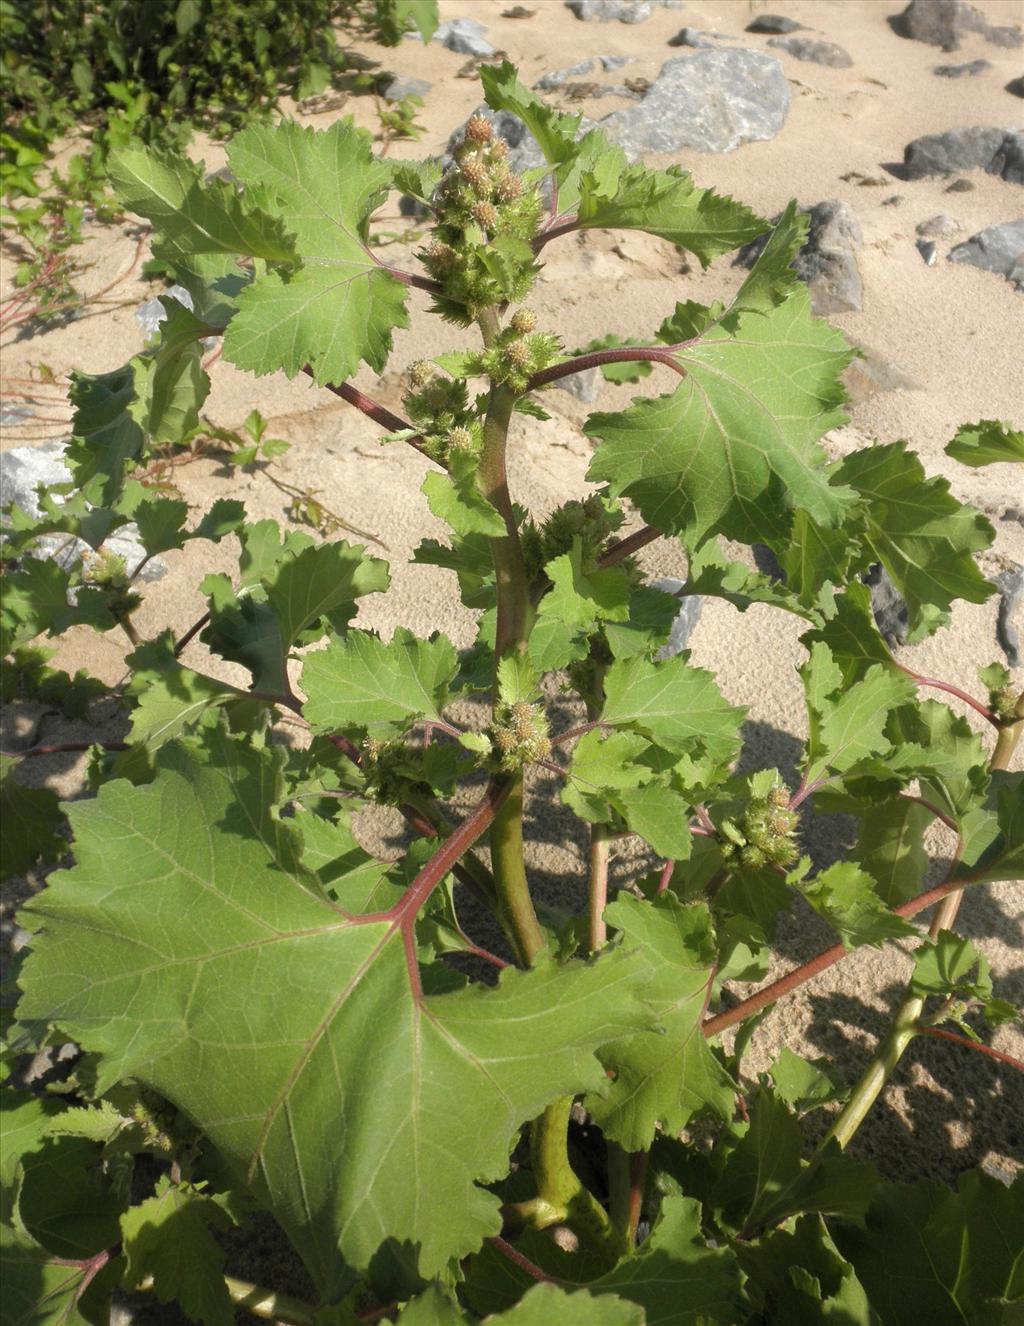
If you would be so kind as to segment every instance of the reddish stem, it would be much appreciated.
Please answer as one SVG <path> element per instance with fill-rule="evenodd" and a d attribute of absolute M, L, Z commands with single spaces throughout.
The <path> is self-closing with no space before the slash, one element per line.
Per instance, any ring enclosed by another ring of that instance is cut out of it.
<path fill-rule="evenodd" d="M 178 641 L 175 645 L 173 652 L 176 659 L 180 655 L 195 636 L 209 623 L 211 615 L 209 611 L 201 616 L 185 633 Z"/>
<path fill-rule="evenodd" d="M 663 346 L 631 346 L 592 351 L 558 363 L 532 376 L 527 384 L 529 392 L 561 379 L 607 363 L 632 362 L 645 362 L 658 363 L 670 368 L 681 376 L 685 376 L 685 371 L 673 357 L 673 347 Z"/>
<path fill-rule="evenodd" d="M 539 1282 L 558 1283 L 554 1278 L 548 1275 L 539 1267 L 527 1258 L 512 1245 L 500 1236 L 492 1236 L 490 1241 L 497 1251 L 535 1280 Z"/>
<path fill-rule="evenodd" d="M 79 753 L 87 751 L 94 746 L 98 746 L 105 750 L 112 751 L 123 751 L 129 748 L 127 743 L 112 741 L 93 741 L 91 742 L 67 742 L 35 747 L 20 751 L 0 751 L 0 755 L 14 759 L 25 759 L 63 753 Z"/>
<path fill-rule="evenodd" d="M 899 794 L 901 799 L 921 805 L 931 813 L 953 832 L 959 834 L 959 825 L 932 803 L 916 795 L 904 792 Z"/>
<path fill-rule="evenodd" d="M 663 532 L 649 525 L 609 546 L 597 559 L 597 565 L 601 570 L 615 564 L 652 543 L 663 536 Z"/>
<path fill-rule="evenodd" d="M 349 383 L 343 383 L 339 385 L 326 384 L 326 389 L 352 405 L 365 415 L 391 432 L 395 432 L 412 430 L 412 424 L 372 399 Z M 418 434 L 407 439 L 408 443 L 416 449 L 422 451 L 423 447 L 422 436 Z M 307 364 L 303 371 L 310 376 L 314 376 L 312 368 Z"/>
<path fill-rule="evenodd" d="M 702 1027 L 705 1037 L 717 1035 L 799 987 L 842 959 L 851 951 L 839 943 L 820 953 L 812 959 L 784 975 L 734 1006 L 706 1020 Z M 959 892 L 969 880 L 961 877 L 955 881 L 947 881 L 928 890 L 892 909 L 894 915 L 909 918 L 951 894 Z"/>
<path fill-rule="evenodd" d="M 1024 1062 L 1012 1056 L 983 1043 L 973 1041 L 967 1037 L 942 1029 L 931 1026 L 919 1026 L 917 1030 L 918 1034 L 939 1038 L 978 1052 L 1018 1070 L 1024 1073 Z"/>
<path fill-rule="evenodd" d="M 660 875 L 656 891 L 660 894 L 667 890 L 670 884 L 676 863 L 673 859 L 665 862 Z"/>
<path fill-rule="evenodd" d="M 969 694 L 953 684 L 919 674 L 901 664 L 897 664 L 914 682 L 918 687 L 930 687 L 951 694 L 972 708 L 997 729 L 1001 726 L 999 719 L 986 706 Z"/>
<path fill-rule="evenodd" d="M 551 745 L 556 746 L 592 730 L 603 726 L 602 720 L 596 720 L 581 724 L 569 729 L 555 737 L 551 738 Z"/>

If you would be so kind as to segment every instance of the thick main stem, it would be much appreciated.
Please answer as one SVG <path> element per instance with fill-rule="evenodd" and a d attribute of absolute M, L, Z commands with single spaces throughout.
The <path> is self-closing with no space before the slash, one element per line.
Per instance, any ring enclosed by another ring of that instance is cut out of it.
<path fill-rule="evenodd" d="M 919 1031 L 919 1023 L 925 1009 L 925 999 L 908 993 L 898 1008 L 888 1032 L 823 1141 L 822 1146 L 832 1139 L 844 1148 L 848 1145 L 892 1075 L 910 1042 Z M 1016 705 L 1014 721 L 1001 727 L 989 764 L 990 770 L 1006 770 L 1024 728 L 1024 692 Z M 956 916 L 963 894 L 961 889 L 951 893 L 940 901 L 929 927 L 929 938 L 933 943 L 942 931 L 950 929 Z"/>

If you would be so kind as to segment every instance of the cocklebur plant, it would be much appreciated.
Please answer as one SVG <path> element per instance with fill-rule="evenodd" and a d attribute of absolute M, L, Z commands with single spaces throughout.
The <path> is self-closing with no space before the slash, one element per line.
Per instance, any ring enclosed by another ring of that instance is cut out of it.
<path fill-rule="evenodd" d="M 683 247 L 706 266 L 770 227 L 677 169 L 651 170 L 537 100 L 505 65 L 481 71 L 487 106 L 519 115 L 542 148 L 547 166 L 517 176 L 485 115 L 473 116 L 451 166 L 378 161 L 352 124 L 250 126 L 229 144 L 231 185 L 176 157 L 130 148 L 114 158 L 111 181 L 123 206 L 154 225 L 153 252 L 193 298 L 193 312 L 170 300 L 158 342 L 115 373 L 75 376 L 71 491 L 37 520 L 9 513 L 4 639 L 16 683 L 88 706 L 83 680 L 54 676 L 35 637 L 127 621 L 131 567 L 114 589 L 31 555 L 37 538 L 61 528 L 100 548 L 107 532 L 133 519 L 148 556 L 197 538 L 238 540 L 238 574 L 206 577 L 207 613 L 190 627 L 131 642 L 126 740 L 92 750 L 94 797 L 68 805 L 69 844 L 54 794 L 5 778 L 16 868 L 69 856 L 20 915 L 31 935 L 9 1053 L 71 1040 L 82 1054 L 60 1096 L 8 1093 L 13 1128 L 3 1171 L 5 1240 L 15 1321 L 100 1321 L 113 1289 L 151 1289 L 199 1322 L 228 1323 L 235 1302 L 296 1325 L 365 1321 L 651 1323 L 993 1321 L 1018 1303 L 1022 1187 L 969 1171 L 958 1186 L 890 1184 L 849 1151 L 858 1126 L 915 1035 L 937 1035 L 1011 1062 L 978 1038 L 978 1011 L 994 1024 L 1011 1016 L 976 949 L 951 928 L 962 892 L 1020 878 L 1024 864 L 1024 786 L 1008 768 L 1024 723 L 1024 702 L 999 664 L 985 670 L 981 700 L 897 664 L 874 626 L 862 572 L 881 562 L 906 600 L 911 641 L 944 627 L 954 599 L 983 602 L 992 590 L 974 562 L 994 531 L 898 442 L 827 462 L 819 439 L 843 418 L 840 375 L 853 354 L 839 333 L 810 316 L 807 292 L 789 268 L 804 226 L 792 205 L 728 303 L 679 302 L 645 345 L 611 343 L 569 358 L 529 301 L 546 245 L 587 227 L 640 229 Z M 193 429 L 208 388 L 198 347 L 216 334 L 228 361 L 255 374 L 306 374 L 432 462 L 423 497 L 450 535 L 418 546 L 414 563 L 448 568 L 480 626 L 472 651 L 396 628 L 390 639 L 352 625 L 360 598 L 388 592 L 388 565 L 361 546 L 247 521 L 239 503 L 220 500 L 192 527 L 185 504 L 154 496 L 134 478 L 155 446 Z M 794 787 L 777 768 L 737 774 L 743 714 L 684 653 L 660 659 L 679 599 L 647 584 L 636 554 L 660 538 L 680 541 L 689 562 L 683 593 L 769 606 L 802 619 L 808 734 Z M 905 1000 L 861 1082 L 847 1085 L 783 1047 L 768 1072 L 752 1078 L 742 1060 L 760 1012 L 860 945 L 919 940 Z M 543 388 L 593 365 L 654 367 L 671 390 L 589 418 L 593 491 L 540 520 L 518 505 L 505 468 L 521 411 L 545 420 Z M 524 801 L 542 769 L 589 834 L 584 912 L 563 917 L 537 907 L 524 845 Z M 412 286 L 479 343 L 407 369 L 404 418 L 347 382 L 362 362 L 383 371 Z M 270 1212 L 306 1268 L 305 1297 L 226 1277 L 222 1231 L 256 1207 Z M 797 891 L 836 931 L 834 946 L 742 999 L 728 983 L 764 978 L 775 920 Z M 381 262 L 371 246 L 372 215 L 393 188 L 429 207 L 434 229 L 410 271 Z M 352 829 L 360 805 L 398 806 L 413 842 L 398 863 L 371 856 Z M 1024 438 L 1007 424 L 963 427 L 949 449 L 968 463 L 1020 463 Z M 859 826 L 848 858 L 823 868 L 805 852 L 804 816 L 839 811 Z M 626 835 L 644 843 L 657 866 L 609 899 L 609 856 Z M 719 538 L 771 547 L 785 574 L 775 581 L 726 556 Z M 245 689 L 188 664 L 195 637 L 252 676 Z M 957 838 L 944 872 L 932 877 L 925 833 L 937 821 Z M 989 744 L 940 697 L 964 699 L 994 732 Z M 835 1113 L 817 1148 L 802 1117 L 827 1104 Z M 309 726 L 305 744 L 275 738 L 280 715 Z M 551 701 L 558 693 L 580 721 L 560 726 Z M 464 897 L 491 921 L 466 931 Z M 480 724 L 454 721 L 475 698 Z"/>

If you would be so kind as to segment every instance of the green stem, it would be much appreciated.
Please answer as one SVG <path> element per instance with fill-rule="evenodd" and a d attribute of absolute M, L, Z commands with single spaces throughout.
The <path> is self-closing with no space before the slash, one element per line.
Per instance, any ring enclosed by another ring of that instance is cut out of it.
<path fill-rule="evenodd" d="M 575 1173 L 568 1158 L 567 1133 L 573 1099 L 567 1096 L 553 1102 L 531 1126 L 531 1159 L 539 1197 L 517 1209 L 537 1229 L 564 1222 L 595 1252 L 606 1253 L 614 1262 L 621 1254 L 620 1240 L 605 1211 Z"/>
<path fill-rule="evenodd" d="M 887 1083 L 912 1039 L 923 1030 L 919 1025 L 924 1012 L 925 999 L 908 994 L 900 1004 L 890 1029 L 853 1091 L 849 1100 L 837 1117 L 821 1145 L 833 1139 L 843 1148 L 847 1146 Z M 1024 692 L 1017 701 L 1014 720 L 1000 728 L 989 766 L 990 770 L 1006 770 L 1024 730 Z M 951 930 L 964 892 L 959 890 L 944 897 L 937 907 L 929 928 L 929 939 L 934 942 L 942 930 Z"/>
<path fill-rule="evenodd" d="M 523 860 L 522 819 L 523 805 L 523 777 L 520 773 L 514 779 L 505 801 L 491 827 L 490 840 L 493 875 L 497 890 L 500 919 L 513 942 L 520 965 L 529 967 L 546 946 L 530 893 Z"/>
<path fill-rule="evenodd" d="M 607 936 L 604 918 L 604 910 L 607 903 L 609 858 L 611 832 L 608 825 L 593 824 L 590 833 L 588 911 L 588 943 L 591 951 L 596 952 L 604 946 Z"/>

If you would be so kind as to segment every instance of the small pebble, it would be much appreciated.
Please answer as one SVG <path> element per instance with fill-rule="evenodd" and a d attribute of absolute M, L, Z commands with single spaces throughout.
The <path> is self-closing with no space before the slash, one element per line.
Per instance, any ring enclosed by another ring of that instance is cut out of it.
<path fill-rule="evenodd" d="M 973 182 L 964 178 L 958 178 L 948 185 L 945 192 L 950 193 L 960 193 L 972 191 L 976 188 Z"/>
<path fill-rule="evenodd" d="M 926 265 L 933 266 L 936 261 L 936 245 L 931 241 L 919 239 L 915 244 L 922 258 Z"/>
<path fill-rule="evenodd" d="M 885 206 L 897 206 L 902 204 L 905 196 L 897 194 L 884 199 L 882 205 Z"/>
<path fill-rule="evenodd" d="M 953 218 L 945 214 L 938 214 L 920 223 L 916 228 L 916 234 L 922 237 L 945 238 L 958 233 L 962 228 L 961 224 Z"/>

